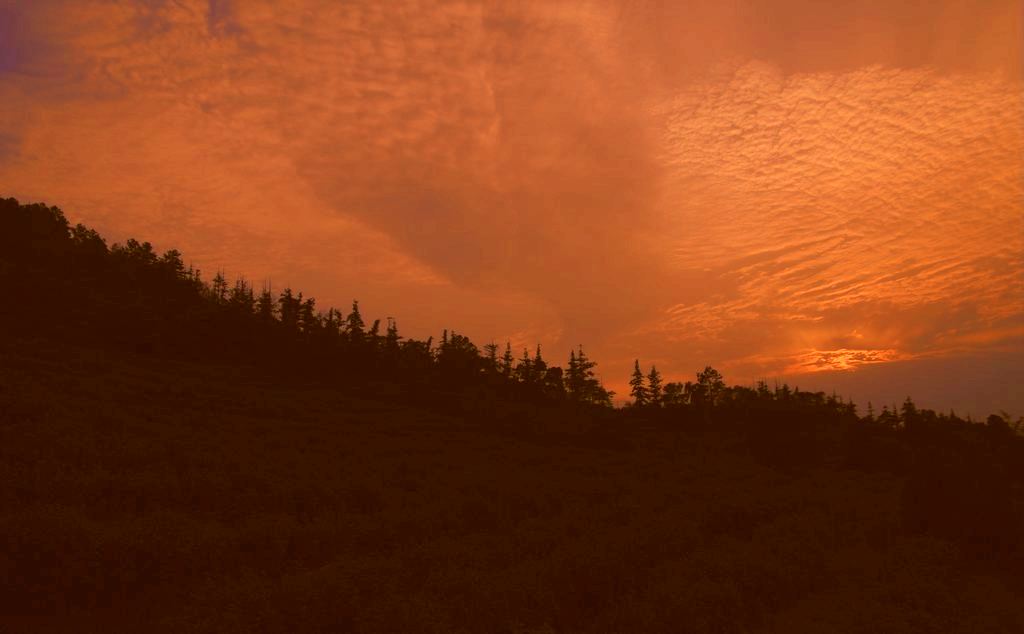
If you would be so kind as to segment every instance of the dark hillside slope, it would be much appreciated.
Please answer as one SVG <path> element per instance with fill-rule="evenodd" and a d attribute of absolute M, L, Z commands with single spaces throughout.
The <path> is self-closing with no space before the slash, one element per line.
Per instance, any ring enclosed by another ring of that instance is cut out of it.
<path fill-rule="evenodd" d="M 728 434 L 708 431 L 602 430 L 578 426 L 520 430 L 347 396 L 326 388 L 282 386 L 240 366 L 193 363 L 7 338 L 0 349 L 0 591 L 4 599 L 0 631 L 187 631 L 611 632 L 666 631 L 736 632 L 1024 631 L 1024 608 L 1006 579 L 971 566 L 950 542 L 902 533 L 900 518 L 901 478 L 823 466 L 785 473 L 765 465 Z"/>
<path fill-rule="evenodd" d="M 365 323 L 357 303 L 344 314 L 289 289 L 256 292 L 247 281 L 204 280 L 173 250 L 158 256 L 146 241 L 108 246 L 94 231 L 69 224 L 59 208 L 0 201 L 0 632 L 308 632 L 727 632 L 1024 631 L 1024 605 L 1017 601 L 1024 576 L 1024 421 L 991 415 L 983 425 L 905 404 L 862 417 L 842 398 L 777 386 L 730 386 L 709 366 L 693 382 L 661 384 L 653 367 L 646 380 L 636 363 L 633 406 L 614 410 L 582 346 L 570 352 L 564 368 L 546 362 L 539 348 L 518 358 L 449 330 L 426 342 L 402 338 L 394 321 Z"/>

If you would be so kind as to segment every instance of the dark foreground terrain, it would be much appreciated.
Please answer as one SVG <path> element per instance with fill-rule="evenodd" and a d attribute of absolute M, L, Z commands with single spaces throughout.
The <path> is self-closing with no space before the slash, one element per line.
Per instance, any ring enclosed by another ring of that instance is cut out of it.
<path fill-rule="evenodd" d="M 565 420 L 541 425 L 503 424 L 385 404 L 324 387 L 287 386 L 240 367 L 205 365 L 5 337 L 0 348 L 0 589 L 3 631 L 416 632 L 1024 632 L 1024 603 L 1013 567 L 967 555 L 961 545 L 904 528 L 904 476 L 825 463 L 792 468 L 760 459 L 747 442 L 714 426 L 663 427 Z"/>
<path fill-rule="evenodd" d="M 0 632 L 1024 632 L 1024 440 L 1021 420 L 993 414 L 982 424 L 905 404 L 860 416 L 851 402 L 786 386 L 731 386 L 710 366 L 685 383 L 662 383 L 653 366 L 646 378 L 635 363 L 631 407 L 615 409 L 582 345 L 560 367 L 529 350 L 516 362 L 510 344 L 476 347 L 466 336 L 445 330 L 436 341 L 403 338 L 394 320 L 365 322 L 356 301 L 350 311 L 318 308 L 312 297 L 215 275 L 209 284 L 173 249 L 159 256 L 147 241 L 111 245 L 87 226 L 71 225 L 59 208 L 0 200 Z"/>

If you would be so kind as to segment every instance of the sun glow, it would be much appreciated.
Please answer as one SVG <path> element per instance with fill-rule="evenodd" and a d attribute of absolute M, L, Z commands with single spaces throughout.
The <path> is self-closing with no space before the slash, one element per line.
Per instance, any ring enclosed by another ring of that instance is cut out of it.
<path fill-rule="evenodd" d="M 896 361 L 902 358 L 898 351 L 891 349 L 875 350 L 845 349 L 833 350 L 810 350 L 800 355 L 796 359 L 786 370 L 785 374 L 800 374 L 827 371 L 845 370 L 852 371 L 861 366 Z"/>

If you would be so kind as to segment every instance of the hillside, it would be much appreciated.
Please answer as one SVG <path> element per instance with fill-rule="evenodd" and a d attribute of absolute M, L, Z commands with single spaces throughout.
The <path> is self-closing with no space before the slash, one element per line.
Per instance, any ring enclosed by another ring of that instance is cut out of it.
<path fill-rule="evenodd" d="M 263 316 L 251 286 L 201 282 L 175 252 L 158 257 L 142 242 L 108 248 L 94 231 L 70 226 L 57 209 L 5 201 L 0 208 L 0 283 L 10 299 L 0 307 L 0 539 L 0 631 L 335 632 L 1023 632 L 1024 439 L 1000 416 L 979 425 L 913 407 L 859 417 L 852 405 L 824 394 L 727 386 L 712 368 L 641 407 L 612 409 L 581 347 L 564 370 L 529 356 L 514 365 L 448 331 L 438 344 L 401 340 L 394 327 L 365 326 L 356 306 L 348 316 L 319 312 L 289 288 Z"/>
<path fill-rule="evenodd" d="M 696 431 L 567 429 L 517 430 L 357 398 L 320 387 L 280 387 L 254 373 L 34 344 L 7 342 L 2 350 L 0 476 L 2 565 L 9 631 L 131 631 L 655 631 L 1021 631 L 1024 611 L 1006 577 L 971 565 L 950 542 L 903 533 L 899 517 L 899 477 L 825 467 L 787 473 L 764 465 L 728 435 Z"/>

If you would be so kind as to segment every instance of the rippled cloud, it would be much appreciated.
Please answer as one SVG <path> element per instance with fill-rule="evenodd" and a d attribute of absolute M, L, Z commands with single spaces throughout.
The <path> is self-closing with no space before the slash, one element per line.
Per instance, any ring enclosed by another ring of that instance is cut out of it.
<path fill-rule="evenodd" d="M 371 312 L 394 315 L 417 336 L 455 325 L 480 341 L 511 339 L 517 347 L 540 341 L 555 358 L 580 341 L 591 346 L 608 382 L 620 388 L 634 357 L 656 362 L 673 378 L 712 362 L 734 379 L 883 369 L 937 359 L 1024 352 L 1022 97 L 1018 55 L 1021 20 L 1013 2 L 929 4 L 768 2 L 714 3 L 521 2 L 109 1 L 42 0 L 0 6 L 0 178 L 5 194 L 55 203 L 114 238 L 136 235 L 185 250 L 201 266 L 297 286 L 336 306 L 359 296 Z"/>
<path fill-rule="evenodd" d="M 1021 86 L 995 76 L 941 75 L 937 71 L 870 68 L 843 74 L 801 74 L 784 76 L 768 64 L 749 63 L 668 102 L 662 112 L 666 122 L 666 157 L 678 186 L 667 188 L 666 207 L 677 213 L 673 258 L 680 270 L 703 271 L 715 290 L 669 307 L 651 325 L 659 333 L 685 343 L 694 332 L 707 341 L 735 342 L 738 329 L 776 332 L 775 344 L 813 357 L 845 359 L 844 349 L 870 345 L 875 357 L 904 358 L 953 352 L 970 333 L 991 333 L 986 345 L 1018 341 L 1024 308 L 1024 264 L 1022 138 Z"/>

